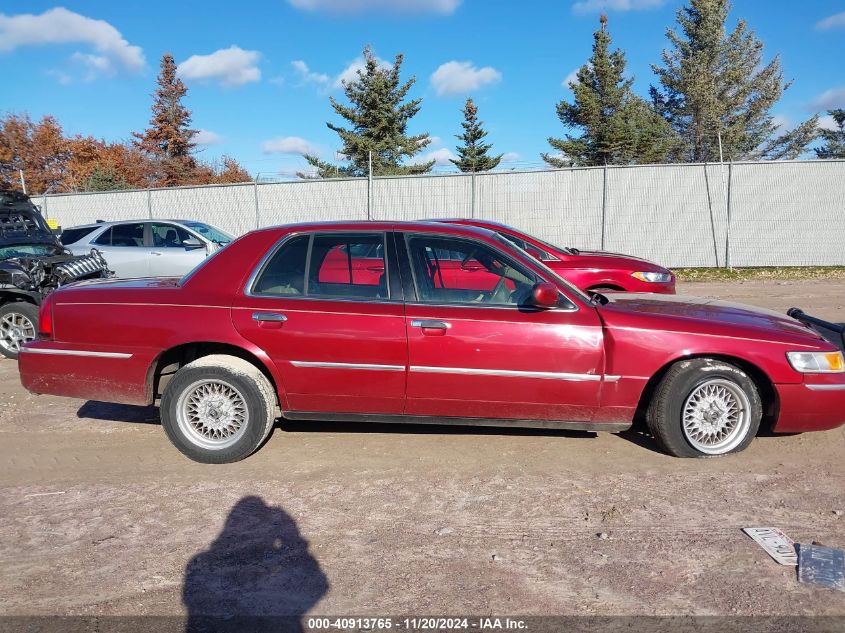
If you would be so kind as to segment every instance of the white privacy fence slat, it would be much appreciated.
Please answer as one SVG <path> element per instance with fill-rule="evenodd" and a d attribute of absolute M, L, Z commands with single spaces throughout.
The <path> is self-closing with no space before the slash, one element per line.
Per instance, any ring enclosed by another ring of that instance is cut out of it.
<path fill-rule="evenodd" d="M 845 265 L 845 161 L 783 161 L 754 163 L 642 166 L 380 178 L 324 180 L 192 187 L 138 191 L 50 195 L 35 198 L 46 215 L 65 227 L 102 220 L 150 218 L 198 219 L 237 235 L 262 226 L 299 222 L 343 219 L 404 220 L 443 217 L 478 217 L 509 224 L 556 244 L 588 249 L 604 249 L 644 257 L 671 267 L 694 266 L 778 266 Z"/>

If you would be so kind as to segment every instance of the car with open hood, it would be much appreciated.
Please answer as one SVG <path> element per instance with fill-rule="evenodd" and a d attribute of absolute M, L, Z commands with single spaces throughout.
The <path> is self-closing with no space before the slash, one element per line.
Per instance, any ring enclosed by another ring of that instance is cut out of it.
<path fill-rule="evenodd" d="M 534 236 L 510 226 L 483 219 L 439 219 L 434 221 L 480 227 L 494 231 L 523 249 L 577 287 L 588 292 L 599 292 L 618 291 L 675 294 L 675 276 L 669 269 L 644 259 L 628 255 L 603 251 L 581 250 L 577 248 L 555 246 Z"/>
<path fill-rule="evenodd" d="M 75 281 L 109 276 L 108 265 L 96 250 L 81 256 L 75 256 L 61 245 L 27 195 L 14 191 L 0 190 L 0 354 L 9 358 L 17 358 L 22 345 L 35 338 L 38 325 L 38 307 L 45 296 L 62 286 Z"/>
<path fill-rule="evenodd" d="M 784 433 L 832 429 L 845 423 L 845 361 L 834 337 L 828 340 L 802 320 L 749 306 L 654 293 L 584 293 L 497 232 L 459 224 L 351 221 L 280 226 L 250 232 L 212 255 L 185 277 L 81 282 L 52 292 L 42 305 L 39 338 L 23 347 L 19 364 L 22 382 L 30 392 L 142 405 L 159 403 L 163 428 L 176 448 L 194 460 L 210 463 L 232 462 L 250 455 L 268 438 L 276 419 L 551 428 L 621 432 L 643 418 L 658 444 L 672 455 L 687 457 L 723 455 L 744 449 L 761 429 Z"/>

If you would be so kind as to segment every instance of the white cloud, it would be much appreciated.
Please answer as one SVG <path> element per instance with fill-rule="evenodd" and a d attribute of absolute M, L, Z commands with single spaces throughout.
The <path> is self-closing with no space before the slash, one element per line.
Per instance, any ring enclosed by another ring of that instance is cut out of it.
<path fill-rule="evenodd" d="M 262 142 L 262 151 L 266 154 L 276 153 L 299 154 L 319 154 L 320 151 L 318 146 L 300 137 L 294 136 L 280 137 Z"/>
<path fill-rule="evenodd" d="M 504 163 L 511 163 L 521 161 L 522 157 L 519 153 L 515 152 L 507 152 L 502 155 L 501 162 Z"/>
<path fill-rule="evenodd" d="M 289 4 L 296 8 L 311 11 L 324 11 L 349 14 L 371 11 L 386 11 L 394 13 L 415 14 L 426 13 L 449 14 L 453 13 L 463 0 L 288 0 Z"/>
<path fill-rule="evenodd" d="M 777 131 L 781 132 L 785 132 L 791 128 L 791 120 L 784 115 L 774 115 L 772 118 L 772 123 L 775 127 Z"/>
<path fill-rule="evenodd" d="M 354 81 L 358 78 L 358 72 L 365 70 L 366 64 L 363 57 L 358 57 L 347 66 L 340 74 L 336 76 L 332 84 L 334 88 L 342 88 L 344 83 L 348 83 Z M 376 57 L 377 63 L 379 68 L 386 70 L 391 68 L 392 64 L 380 58 Z"/>
<path fill-rule="evenodd" d="M 574 13 L 581 14 L 608 11 L 633 11 L 657 8 L 663 6 L 669 0 L 581 0 L 574 3 L 572 9 Z"/>
<path fill-rule="evenodd" d="M 441 145 L 443 141 L 441 137 L 434 135 L 430 135 L 428 138 L 430 142 L 427 147 L 433 147 Z"/>
<path fill-rule="evenodd" d="M 819 30 L 827 30 L 845 28 L 845 12 L 841 12 L 827 17 L 817 23 L 815 27 Z"/>
<path fill-rule="evenodd" d="M 89 59 L 88 67 L 95 71 L 97 66 L 108 66 L 108 71 L 112 72 L 112 63 L 117 63 L 124 69 L 130 71 L 139 71 L 145 67 L 145 58 L 141 48 L 128 43 L 118 30 L 106 21 L 93 19 L 60 7 L 46 11 L 40 15 L 28 14 L 10 15 L 0 14 L 0 52 L 10 52 L 21 46 L 82 43 L 92 45 L 99 55 L 89 55 L 77 54 Z"/>
<path fill-rule="evenodd" d="M 562 86 L 567 89 L 570 89 L 570 83 L 574 83 L 577 82 L 577 74 L 580 69 L 580 66 L 570 72 L 564 79 L 562 83 Z"/>
<path fill-rule="evenodd" d="M 434 159 L 436 166 L 451 166 L 450 158 L 456 160 L 459 158 L 448 148 L 442 148 L 415 157 L 410 160 L 409 164 L 413 165 L 424 164 Z"/>
<path fill-rule="evenodd" d="M 839 128 L 833 116 L 831 115 L 827 115 L 820 117 L 817 128 L 824 130 L 834 131 L 838 131 Z"/>
<path fill-rule="evenodd" d="M 260 80 L 262 71 L 256 66 L 261 54 L 257 51 L 250 51 L 233 45 L 226 49 L 220 49 L 208 55 L 194 55 L 179 64 L 177 71 L 180 77 L 188 80 L 207 81 L 215 81 L 226 87 L 233 87 Z"/>
<path fill-rule="evenodd" d="M 497 70 L 491 67 L 476 68 L 471 62 L 450 61 L 441 65 L 431 76 L 431 82 L 438 95 L 464 94 L 478 89 L 485 85 L 496 83 L 502 79 L 502 74 Z"/>
<path fill-rule="evenodd" d="M 812 109 L 821 110 L 833 109 L 845 106 L 845 86 L 840 87 L 828 90 L 821 94 L 811 103 Z"/>
<path fill-rule="evenodd" d="M 192 140 L 196 145 L 205 147 L 219 144 L 222 139 L 220 135 L 212 131 L 201 129 L 199 129 Z"/>
<path fill-rule="evenodd" d="M 330 81 L 329 75 L 322 73 L 313 72 L 305 62 L 301 60 L 296 60 L 291 62 L 291 65 L 305 83 L 314 83 L 320 85 L 327 85 Z"/>

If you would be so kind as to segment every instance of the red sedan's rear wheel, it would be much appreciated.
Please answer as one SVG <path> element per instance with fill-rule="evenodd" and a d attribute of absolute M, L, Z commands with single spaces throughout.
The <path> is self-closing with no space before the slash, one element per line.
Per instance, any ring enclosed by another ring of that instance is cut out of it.
<path fill-rule="evenodd" d="M 719 360 L 703 358 L 679 362 L 670 368 L 657 387 L 648 409 L 647 422 L 654 438 L 666 452 L 679 457 L 699 457 L 723 455 L 744 450 L 757 434 L 762 416 L 762 403 L 755 382 L 737 366 Z"/>
<path fill-rule="evenodd" d="M 182 367 L 168 383 L 161 400 L 161 420 L 168 437 L 181 452 L 193 460 L 204 463 L 229 463 L 243 459 L 259 448 L 269 435 L 275 418 L 277 398 L 273 386 L 258 368 L 243 359 L 222 355 L 213 355 L 201 358 Z"/>

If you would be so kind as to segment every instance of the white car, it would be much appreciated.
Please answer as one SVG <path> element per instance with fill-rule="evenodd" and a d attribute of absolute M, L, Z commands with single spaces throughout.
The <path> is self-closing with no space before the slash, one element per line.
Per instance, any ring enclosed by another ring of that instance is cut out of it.
<path fill-rule="evenodd" d="M 134 220 L 132 221 L 104 222 L 64 229 L 60 238 L 61 243 L 76 255 L 88 255 L 94 248 L 101 253 L 118 278 L 182 276 L 191 270 L 211 253 L 232 241 L 233 237 L 219 229 L 202 222 L 187 220 Z"/>

